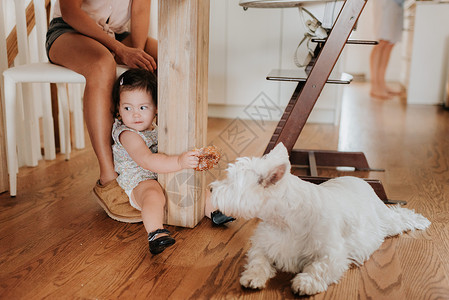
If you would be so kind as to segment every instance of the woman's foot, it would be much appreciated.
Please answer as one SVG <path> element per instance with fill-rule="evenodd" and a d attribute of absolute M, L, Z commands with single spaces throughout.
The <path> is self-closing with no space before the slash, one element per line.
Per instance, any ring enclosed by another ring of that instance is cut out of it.
<path fill-rule="evenodd" d="M 226 223 L 234 221 L 236 219 L 233 217 L 227 216 L 218 210 L 211 212 L 211 219 L 213 223 L 213 224 L 218 226 L 226 224 Z"/>
<path fill-rule="evenodd" d="M 166 229 L 158 229 L 154 231 L 149 233 L 148 236 L 149 245 L 149 249 L 152 254 L 158 254 L 162 252 L 167 248 L 175 244 L 175 239 L 170 236 L 170 232 Z"/>
<path fill-rule="evenodd" d="M 98 180 L 92 191 L 93 195 L 98 204 L 104 209 L 108 216 L 115 220 L 123 222 L 130 223 L 142 222 L 141 212 L 130 205 L 128 196 L 124 191 L 118 184 L 116 180 L 113 180 L 104 185 L 100 183 L 100 180 Z"/>
<path fill-rule="evenodd" d="M 391 96 L 388 92 L 384 91 L 373 91 L 373 89 L 370 93 L 370 96 L 377 99 L 386 100 L 390 98 Z"/>
<path fill-rule="evenodd" d="M 387 93 L 392 96 L 398 96 L 402 94 L 402 91 L 400 90 L 395 90 L 388 88 L 387 89 Z"/>

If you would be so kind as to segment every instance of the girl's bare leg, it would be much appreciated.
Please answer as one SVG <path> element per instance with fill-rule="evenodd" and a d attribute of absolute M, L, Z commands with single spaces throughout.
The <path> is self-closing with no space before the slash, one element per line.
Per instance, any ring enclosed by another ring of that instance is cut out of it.
<path fill-rule="evenodd" d="M 166 199 L 162 188 L 159 183 L 155 180 L 147 180 L 139 183 L 137 187 L 133 191 L 133 196 L 137 204 L 141 207 L 141 211 L 143 223 L 145 228 L 148 233 L 152 232 L 158 229 L 162 229 L 164 220 L 165 208 Z"/>

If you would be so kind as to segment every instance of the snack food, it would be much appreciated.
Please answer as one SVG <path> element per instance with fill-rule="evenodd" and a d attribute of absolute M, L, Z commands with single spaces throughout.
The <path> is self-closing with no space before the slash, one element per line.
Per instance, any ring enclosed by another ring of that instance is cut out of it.
<path fill-rule="evenodd" d="M 205 147 L 198 149 L 194 149 L 199 152 L 198 159 L 199 157 L 199 162 L 198 167 L 194 170 L 200 171 L 204 171 L 213 168 L 219 162 L 221 155 L 219 151 L 216 147 L 212 145 L 212 146 Z"/>

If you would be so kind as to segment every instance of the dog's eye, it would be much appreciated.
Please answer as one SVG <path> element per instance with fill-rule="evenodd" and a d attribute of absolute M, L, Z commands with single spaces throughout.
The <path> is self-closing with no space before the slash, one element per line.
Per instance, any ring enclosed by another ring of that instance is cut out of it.
<path fill-rule="evenodd" d="M 210 185 L 209 190 L 212 194 L 213 189 L 212 185 L 211 187 Z"/>

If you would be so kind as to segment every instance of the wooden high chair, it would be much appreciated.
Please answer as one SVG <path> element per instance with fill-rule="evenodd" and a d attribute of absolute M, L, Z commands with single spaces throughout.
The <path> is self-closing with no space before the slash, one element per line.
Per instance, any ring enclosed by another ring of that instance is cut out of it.
<path fill-rule="evenodd" d="M 329 83 L 346 84 L 352 80 L 346 76 L 339 78 L 330 78 L 331 73 L 343 49 L 346 44 L 363 44 L 373 45 L 378 43 L 374 41 L 348 40 L 351 33 L 365 5 L 367 0 L 346 0 L 332 28 L 328 33 L 328 37 L 324 39 L 312 39 L 317 45 L 312 59 L 304 69 L 290 70 L 273 70 L 267 75 L 267 80 L 290 81 L 299 82 L 265 150 L 264 154 L 269 152 L 281 141 L 289 151 L 292 165 L 306 165 L 309 169 L 309 176 L 298 176 L 304 180 L 318 184 L 331 178 L 318 176 L 317 167 L 352 167 L 356 170 L 379 171 L 370 167 L 363 152 L 349 152 L 318 150 L 301 150 L 293 148 L 319 96 L 325 84 Z M 291 7 L 313 2 L 314 0 L 305 0 L 293 1 L 275 0 L 273 1 L 241 1 L 240 5 L 247 7 Z M 379 180 L 365 179 L 373 188 L 381 200 L 387 203 L 404 203 L 404 201 L 392 201 L 388 199 L 382 184 Z M 330 1 L 314 1 L 317 2 L 328 2 Z"/>

